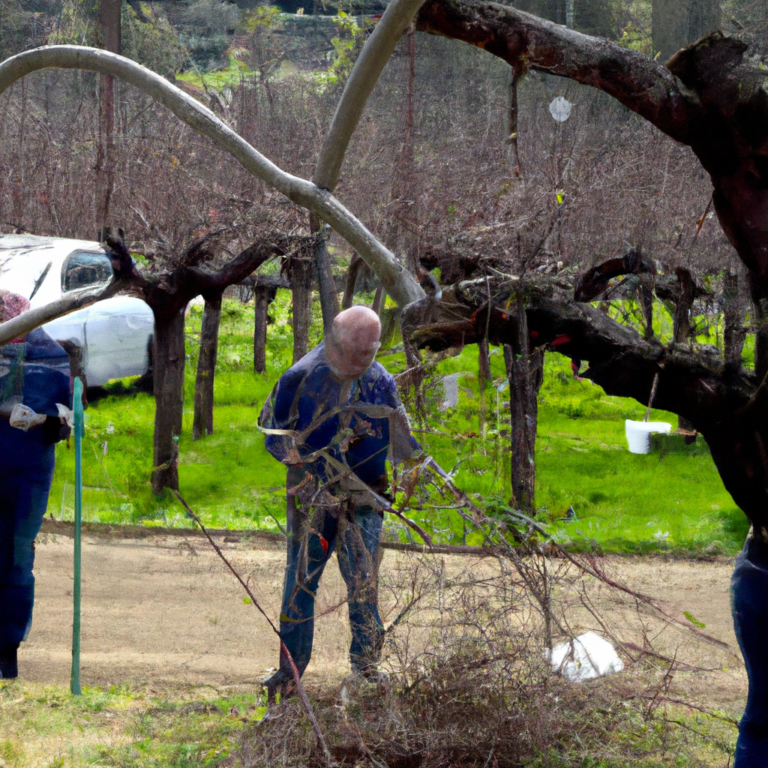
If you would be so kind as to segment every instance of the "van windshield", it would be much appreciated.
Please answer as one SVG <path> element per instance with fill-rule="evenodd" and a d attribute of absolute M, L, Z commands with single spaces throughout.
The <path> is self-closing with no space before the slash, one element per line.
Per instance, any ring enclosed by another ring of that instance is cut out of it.
<path fill-rule="evenodd" d="M 109 258 L 104 253 L 96 252 L 74 251 L 67 259 L 64 265 L 62 277 L 62 290 L 66 292 L 98 285 L 105 285 L 113 278 L 113 272 Z"/>

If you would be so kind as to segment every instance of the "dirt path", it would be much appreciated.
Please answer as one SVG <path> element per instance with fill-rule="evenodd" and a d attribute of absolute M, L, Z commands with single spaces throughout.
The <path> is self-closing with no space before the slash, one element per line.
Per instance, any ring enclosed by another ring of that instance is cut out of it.
<path fill-rule="evenodd" d="M 180 686 L 255 687 L 277 661 L 277 641 L 252 606 L 243 604 L 243 591 L 203 539 L 191 536 L 158 536 L 136 539 L 86 534 L 83 547 L 83 602 L 82 677 L 84 685 L 143 684 L 164 689 Z M 36 562 L 37 596 L 33 629 L 20 655 L 20 674 L 29 681 L 68 684 L 71 654 L 72 579 L 72 539 L 65 535 L 46 533 L 38 541 Z M 670 608 L 687 612 L 706 625 L 706 631 L 737 650 L 730 619 L 728 592 L 732 563 L 728 561 L 709 562 L 648 558 L 606 558 L 604 566 L 632 587 L 666 601 Z M 747 686 L 742 663 L 726 652 L 674 632 L 660 642 L 665 651 L 689 663 L 711 668 L 711 672 L 678 675 L 682 692 L 700 702 L 740 714 Z M 241 571 L 249 575 L 269 614 L 278 616 L 285 555 L 281 542 L 258 540 L 253 542 L 222 539 L 221 546 Z M 315 653 L 306 678 L 311 682 L 339 679 L 348 673 L 347 648 L 349 633 L 345 609 L 334 611 L 318 621 Z M 318 608 L 340 604 L 346 593 L 334 558 L 325 573 Z M 402 565 L 401 554 L 387 550 L 382 565 L 383 570 Z"/>

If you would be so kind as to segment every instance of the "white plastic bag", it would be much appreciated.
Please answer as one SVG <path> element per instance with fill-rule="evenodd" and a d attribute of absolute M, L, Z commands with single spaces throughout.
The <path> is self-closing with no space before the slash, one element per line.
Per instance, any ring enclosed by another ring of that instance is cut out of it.
<path fill-rule="evenodd" d="M 573 682 L 579 682 L 622 671 L 625 665 L 611 644 L 603 638 L 595 633 L 590 631 L 577 637 L 570 641 L 559 644 L 549 652 L 551 664 L 554 670 L 561 673 L 565 678 Z"/>
<path fill-rule="evenodd" d="M 27 406 L 21 403 L 17 403 L 11 412 L 10 419 L 10 426 L 21 430 L 26 433 L 30 428 L 38 426 L 44 423 L 47 417 L 43 414 L 38 414 L 33 410 Z"/>

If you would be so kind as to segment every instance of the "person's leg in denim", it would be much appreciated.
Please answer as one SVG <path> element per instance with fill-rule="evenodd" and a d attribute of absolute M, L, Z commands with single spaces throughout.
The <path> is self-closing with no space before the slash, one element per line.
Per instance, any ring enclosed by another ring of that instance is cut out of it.
<path fill-rule="evenodd" d="M 338 518 L 328 511 L 313 514 L 310 521 L 308 511 L 301 507 L 295 496 L 289 495 L 287 505 L 287 560 L 280 623 L 281 639 L 291 656 L 300 674 L 304 672 L 310 660 L 313 646 L 315 597 L 323 571 L 335 548 L 338 525 Z M 279 669 L 266 683 L 271 695 L 275 690 L 283 688 L 294 679 L 290 664 L 281 647 Z"/>
<path fill-rule="evenodd" d="M 53 470 L 53 445 L 50 449 L 39 456 L 32 466 L 18 467 L 6 467 L 0 470 L 0 663 L 4 666 L 0 673 L 7 677 L 14 676 L 16 650 L 28 633 L 31 625 L 34 600 L 34 542 L 39 532 L 47 506 Z"/>
<path fill-rule="evenodd" d="M 734 768 L 768 768 L 768 654 L 766 650 L 768 643 L 768 546 L 750 536 L 737 560 L 731 584 L 731 599 L 735 631 L 744 659 L 749 682 L 747 705 L 739 727 Z"/>
<path fill-rule="evenodd" d="M 340 540 L 339 553 L 339 567 L 348 589 L 348 603 L 352 641 L 350 649 L 350 660 L 353 671 L 368 675 L 376 674 L 384 634 L 384 630 L 378 609 L 378 571 L 382 524 L 382 519 L 379 513 L 367 506 L 355 508 L 353 519 L 347 519 Z"/>

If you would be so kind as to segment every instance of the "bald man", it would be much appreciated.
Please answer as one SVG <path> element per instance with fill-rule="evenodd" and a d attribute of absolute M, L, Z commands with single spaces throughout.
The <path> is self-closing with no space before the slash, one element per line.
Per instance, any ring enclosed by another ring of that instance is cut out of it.
<path fill-rule="evenodd" d="M 261 412 L 260 425 L 267 433 L 266 448 L 276 459 L 287 465 L 287 505 L 288 549 L 281 620 L 281 638 L 302 675 L 310 660 L 313 640 L 315 596 L 324 567 L 335 550 L 338 554 L 339 566 L 347 587 L 352 641 L 349 655 L 353 671 L 375 681 L 384 631 L 377 607 L 378 567 L 383 512 L 377 510 L 365 486 L 384 496 L 389 488 L 386 459 L 395 464 L 406 459 L 417 445 L 407 430 L 407 423 L 394 378 L 374 359 L 380 344 L 381 325 L 377 314 L 366 307 L 354 306 L 337 315 L 328 338 L 282 375 Z M 279 670 L 265 682 L 272 702 L 276 693 L 291 691 L 293 677 L 288 659 L 281 653 Z M 406 425 L 405 435 L 391 435 L 390 423 Z M 369 406 L 384 406 L 372 414 Z"/>

